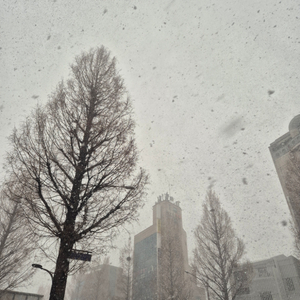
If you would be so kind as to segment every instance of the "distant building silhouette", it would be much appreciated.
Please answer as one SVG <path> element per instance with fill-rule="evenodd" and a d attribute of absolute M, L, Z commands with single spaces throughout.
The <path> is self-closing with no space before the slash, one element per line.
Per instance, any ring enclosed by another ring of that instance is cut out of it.
<path fill-rule="evenodd" d="M 103 264 L 96 269 L 88 273 L 80 275 L 78 277 L 75 284 L 75 289 L 72 294 L 72 300 L 114 300 L 121 296 L 119 287 L 120 287 L 122 273 L 122 269 L 108 264 Z"/>
<path fill-rule="evenodd" d="M 149 227 L 135 236 L 134 241 L 133 274 L 133 283 L 132 290 L 133 300 L 152 300 L 161 299 L 160 295 L 168 289 L 167 282 L 169 279 L 168 274 L 172 273 L 174 280 L 176 280 L 176 288 L 184 293 L 188 292 L 188 288 L 191 281 L 188 274 L 184 272 L 191 269 L 188 264 L 188 257 L 186 233 L 183 228 L 182 223 L 182 212 L 179 205 L 179 201 L 175 202 L 173 198 L 167 193 L 158 197 L 158 200 L 153 207 L 153 224 Z M 195 295 L 193 299 L 205 299 L 199 296 L 199 290 L 193 286 Z M 172 264 L 176 267 L 171 270 Z"/>
<path fill-rule="evenodd" d="M 289 132 L 288 132 L 274 141 L 269 147 L 281 185 L 295 225 L 300 229 L 300 199 L 293 199 L 289 196 L 288 191 L 286 187 L 286 183 L 288 168 L 288 164 L 290 157 L 291 152 L 297 150 L 300 146 L 300 115 L 298 115 L 292 119 L 289 125 Z"/>
<path fill-rule="evenodd" d="M 286 257 L 284 254 L 267 259 L 252 263 L 253 268 L 252 280 L 249 285 L 240 291 L 235 300 L 300 300 L 300 261 L 292 256 Z"/>

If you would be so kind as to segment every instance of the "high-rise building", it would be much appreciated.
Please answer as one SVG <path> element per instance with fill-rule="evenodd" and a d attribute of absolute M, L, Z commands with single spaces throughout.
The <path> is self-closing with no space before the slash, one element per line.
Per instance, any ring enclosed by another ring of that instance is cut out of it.
<path fill-rule="evenodd" d="M 292 256 L 287 257 L 284 255 L 280 255 L 268 259 L 252 263 L 253 268 L 251 273 L 245 275 L 250 277 L 249 284 L 248 286 L 241 289 L 235 299 L 238 300 L 300 300 L 300 261 Z M 239 272 L 238 270 L 235 274 Z"/>
<path fill-rule="evenodd" d="M 298 152 L 300 145 L 300 115 L 298 115 L 292 119 L 289 125 L 289 132 L 288 132 L 274 141 L 269 147 L 281 185 L 289 207 L 293 220 L 295 224 L 300 230 L 300 199 L 297 199 L 288 193 L 287 186 L 287 178 L 289 167 L 290 156 L 292 152 Z"/>
<path fill-rule="evenodd" d="M 182 212 L 179 205 L 179 201 L 175 202 L 173 198 L 168 193 L 158 197 L 158 200 L 153 207 L 153 224 L 149 227 L 135 236 L 134 241 L 133 274 L 133 281 L 132 290 L 133 300 L 146 300 L 167 299 L 166 293 L 171 296 L 176 293 L 178 299 L 183 299 L 185 294 L 190 292 L 190 281 L 186 272 L 184 271 L 189 270 L 186 233 L 183 228 L 182 223 Z M 195 295 L 193 299 L 204 299 Z M 182 292 L 182 297 L 178 296 Z"/>

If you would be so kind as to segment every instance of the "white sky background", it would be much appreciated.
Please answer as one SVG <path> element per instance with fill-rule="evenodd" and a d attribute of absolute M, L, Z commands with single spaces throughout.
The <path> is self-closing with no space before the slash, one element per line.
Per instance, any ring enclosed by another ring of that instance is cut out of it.
<path fill-rule="evenodd" d="M 253 261 L 281 254 L 293 255 L 292 239 L 288 226 L 283 226 L 281 221 L 288 221 L 290 216 L 268 147 L 277 138 L 287 132 L 290 120 L 300 112 L 298 99 L 300 90 L 298 75 L 300 68 L 299 56 L 300 52 L 299 0 L 276 1 L 272 0 L 156 0 L 124 1 L 30 0 L 0 0 L 0 56 L 1 60 L 0 79 L 0 152 L 2 159 L 8 149 L 7 136 L 30 112 L 35 105 L 45 103 L 59 81 L 68 76 L 69 64 L 73 62 L 76 55 L 91 48 L 103 45 L 108 48 L 117 59 L 119 68 L 133 102 L 137 124 L 136 133 L 137 144 L 140 151 L 140 165 L 147 169 L 151 177 L 146 205 L 141 212 L 140 224 L 134 226 L 135 234 L 152 224 L 152 208 L 157 196 L 168 191 L 183 208 L 183 220 L 191 252 L 193 245 L 192 231 L 199 220 L 202 202 L 208 187 L 213 184 L 223 206 L 230 215 L 238 235 L 244 239 L 247 247 L 247 257 Z M 30 291 L 36 292 L 37 288 L 33 286 Z M 275 91 L 272 95 L 267 94 L 269 90 Z"/>

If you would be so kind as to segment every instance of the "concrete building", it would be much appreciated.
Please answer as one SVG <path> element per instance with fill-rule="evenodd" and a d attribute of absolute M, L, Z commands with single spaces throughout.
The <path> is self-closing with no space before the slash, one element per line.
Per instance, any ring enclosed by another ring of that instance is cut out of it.
<path fill-rule="evenodd" d="M 158 197 L 158 200 L 153 207 L 153 221 L 152 225 L 134 237 L 133 274 L 133 283 L 132 290 L 133 300 L 154 300 L 162 298 L 162 293 L 166 293 L 170 286 L 167 286 L 169 279 L 168 275 L 172 273 L 173 280 L 178 291 L 186 293 L 190 280 L 189 275 L 184 272 L 190 269 L 188 262 L 187 240 L 185 232 L 182 225 L 182 212 L 179 205 L 179 201 L 175 202 L 173 198 L 167 193 Z M 199 296 L 195 295 L 194 299 L 204 299 Z"/>
<path fill-rule="evenodd" d="M 13 291 L 9 290 L 3 291 L 0 290 L 0 300 L 42 300 L 44 296 L 42 295 L 30 293 L 21 292 Z"/>
<path fill-rule="evenodd" d="M 97 269 L 78 277 L 75 285 L 75 289 L 72 294 L 72 300 L 113 300 L 117 299 L 120 295 L 120 286 L 122 278 L 122 269 L 108 264 L 100 265 Z"/>
<path fill-rule="evenodd" d="M 292 119 L 289 125 L 289 132 L 288 132 L 274 141 L 269 147 L 281 185 L 294 222 L 300 230 L 300 199 L 295 199 L 297 198 L 289 195 L 286 187 L 288 168 L 288 163 L 292 152 L 298 152 L 300 147 L 300 115 L 298 115 Z"/>
<path fill-rule="evenodd" d="M 253 263 L 253 274 L 246 274 L 252 278 L 248 287 L 243 288 L 237 296 L 236 300 L 300 300 L 300 261 L 292 256 L 287 257 L 283 255 L 280 255 L 275 257 Z"/>

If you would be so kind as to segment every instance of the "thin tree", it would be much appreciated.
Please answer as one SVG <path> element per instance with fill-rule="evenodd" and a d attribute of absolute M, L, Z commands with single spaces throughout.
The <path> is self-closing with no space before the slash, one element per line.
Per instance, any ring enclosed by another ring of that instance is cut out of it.
<path fill-rule="evenodd" d="M 219 199 L 213 191 L 209 190 L 207 193 L 206 200 L 203 206 L 203 213 L 200 222 L 195 231 L 196 248 L 194 250 L 194 267 L 197 277 L 205 288 L 206 287 L 208 296 L 212 299 L 216 298 L 222 300 L 233 300 L 236 296 L 249 282 L 245 280 L 233 280 L 233 276 L 245 252 L 245 246 L 241 239 L 237 238 L 232 225 L 230 218 L 225 210 L 221 207 Z"/>
<path fill-rule="evenodd" d="M 0 193 L 0 294 L 6 290 L 15 288 L 19 286 L 30 278 L 33 272 L 30 263 L 30 259 L 32 252 L 35 248 L 35 239 L 29 229 L 27 221 L 24 217 L 19 201 L 16 199 L 12 199 L 7 189 L 3 188 Z"/>
<path fill-rule="evenodd" d="M 120 281 L 119 291 L 120 297 L 119 295 L 118 300 L 131 300 L 132 298 L 132 282 L 133 260 L 133 250 L 132 245 L 131 238 L 129 238 L 128 241 L 122 249 L 121 247 L 119 259 L 120 265 L 122 269 L 122 274 Z"/>
<path fill-rule="evenodd" d="M 41 235 L 60 240 L 50 297 L 50 300 L 63 300 L 69 269 L 69 258 L 73 248 L 90 250 L 91 244 L 97 238 L 98 248 L 103 249 L 115 235 L 119 226 L 137 219 L 138 210 L 143 204 L 144 187 L 147 182 L 147 176 L 143 170 L 137 168 L 137 152 L 134 136 L 135 123 L 132 118 L 132 107 L 123 82 L 116 69 L 116 61 L 105 48 L 101 47 L 82 54 L 76 58 L 71 68 L 70 78 L 66 83 L 61 82 L 45 106 L 38 106 L 19 129 L 15 129 L 10 138 L 13 149 L 7 159 L 7 165 L 16 178 L 20 198 L 27 209 L 28 218 Z"/>

